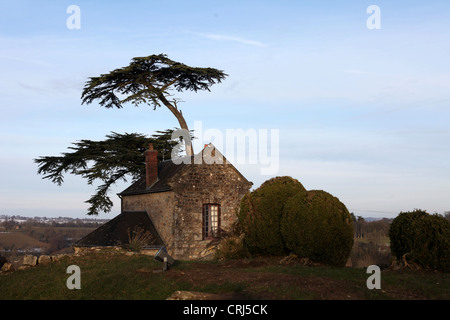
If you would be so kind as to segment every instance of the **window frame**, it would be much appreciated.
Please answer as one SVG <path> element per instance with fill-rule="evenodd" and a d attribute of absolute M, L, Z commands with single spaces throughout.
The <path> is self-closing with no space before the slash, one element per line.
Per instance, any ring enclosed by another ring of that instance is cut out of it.
<path fill-rule="evenodd" d="M 220 220 L 221 212 L 221 208 L 220 204 L 214 203 L 205 203 L 202 207 L 202 240 L 210 240 L 218 237 L 220 229 L 221 219 Z M 213 216 L 211 213 L 213 212 L 212 208 L 215 208 L 217 213 Z M 213 231 L 213 222 L 216 222 L 216 224 Z M 215 217 L 217 221 L 213 221 Z"/>

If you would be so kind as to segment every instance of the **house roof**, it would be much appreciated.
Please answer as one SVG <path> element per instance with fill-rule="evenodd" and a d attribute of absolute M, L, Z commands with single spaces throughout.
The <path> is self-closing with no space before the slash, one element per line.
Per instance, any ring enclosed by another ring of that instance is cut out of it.
<path fill-rule="evenodd" d="M 142 230 L 144 232 L 149 232 L 152 238 L 145 247 L 160 247 L 165 246 L 163 242 L 146 211 L 129 211 L 127 212 L 123 212 L 114 218 L 90 233 L 76 242 L 75 246 L 87 247 L 98 246 L 110 246 L 125 245 L 129 243 L 129 235 L 136 231 Z"/>
<path fill-rule="evenodd" d="M 139 179 L 129 187 L 120 193 L 119 194 L 120 196 L 127 195 L 132 195 L 146 193 L 152 193 L 169 191 L 172 189 L 168 184 L 168 180 L 186 164 L 183 163 L 179 164 L 175 164 L 172 160 L 168 160 L 158 163 L 158 179 L 153 185 L 148 188 L 146 186 L 146 177 L 144 176 Z"/>
<path fill-rule="evenodd" d="M 118 194 L 120 196 L 134 195 L 141 194 L 162 192 L 171 191 L 172 189 L 168 182 L 176 173 L 182 170 L 186 166 L 191 164 L 206 163 L 212 163 L 208 161 L 213 161 L 210 157 L 213 150 L 218 153 L 218 156 L 222 157 L 223 163 L 228 163 L 244 181 L 248 181 L 232 164 L 228 162 L 226 158 L 217 150 L 213 144 L 209 144 L 200 152 L 194 156 L 181 158 L 176 162 L 169 160 L 163 161 L 158 164 L 158 179 L 154 184 L 147 188 L 146 185 L 146 177 L 144 176 L 139 179 L 125 190 Z"/>

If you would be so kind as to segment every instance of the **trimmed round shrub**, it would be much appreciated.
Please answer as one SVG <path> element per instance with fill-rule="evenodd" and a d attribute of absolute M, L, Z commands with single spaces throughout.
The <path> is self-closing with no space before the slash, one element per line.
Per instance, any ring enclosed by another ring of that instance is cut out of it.
<path fill-rule="evenodd" d="M 389 232 L 391 244 L 391 251 L 394 256 L 399 259 L 406 255 L 407 260 L 415 262 L 425 268 L 429 268 L 446 272 L 450 272 L 450 221 L 436 214 L 432 215 L 422 210 L 415 210 L 411 212 L 402 212 L 392 221 Z"/>
<path fill-rule="evenodd" d="M 411 253 L 414 246 L 414 240 L 416 236 L 416 222 L 421 219 L 422 219 L 429 214 L 422 210 L 415 210 L 411 212 L 401 212 L 392 222 L 389 229 L 390 247 L 392 255 L 396 257 L 397 259 L 401 259 L 404 254 Z"/>
<path fill-rule="evenodd" d="M 265 182 L 258 188 L 252 192 L 245 195 L 241 202 L 238 218 L 244 235 L 244 242 L 250 252 L 256 254 L 282 255 L 287 252 L 283 239 L 280 232 L 280 224 L 285 204 L 290 197 L 299 194 L 306 196 L 307 191 L 299 181 L 287 176 L 271 178 Z"/>
<path fill-rule="evenodd" d="M 306 257 L 313 261 L 335 266 L 344 266 L 349 258 L 353 243 L 353 229 L 351 216 L 345 205 L 337 198 L 326 192 L 321 190 L 307 191 L 307 195 L 298 194 L 289 199 L 286 204 L 282 221 L 281 222 L 281 233 L 286 246 L 294 253 L 301 257 Z"/>

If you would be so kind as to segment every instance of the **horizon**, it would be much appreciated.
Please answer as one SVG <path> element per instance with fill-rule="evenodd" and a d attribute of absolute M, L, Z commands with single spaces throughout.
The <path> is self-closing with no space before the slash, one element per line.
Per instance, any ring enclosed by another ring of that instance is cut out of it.
<path fill-rule="evenodd" d="M 77 219 L 81 220 L 85 219 L 90 220 L 110 220 L 114 218 L 114 217 L 109 218 L 111 219 L 105 218 L 99 218 L 95 216 L 90 216 L 86 215 L 86 217 L 82 218 L 78 217 L 60 216 L 56 217 L 36 216 L 23 216 L 19 214 L 16 215 L 0 214 L 0 220 L 5 216 L 10 218 L 15 217 L 31 219 L 37 219 L 35 218 L 42 219 L 50 219 L 48 220 L 55 219 L 70 219 L 77 220 Z M 371 216 L 366 217 L 360 216 L 362 217 L 367 221 L 371 222 L 372 221 L 376 221 L 384 219 L 392 219 L 394 218 L 382 217 L 369 217 Z M 359 217 L 357 216 L 355 215 L 355 217 Z"/>
<path fill-rule="evenodd" d="M 41 177 L 33 160 L 41 156 L 58 156 L 80 139 L 101 140 L 111 132 L 138 132 L 149 136 L 158 131 L 179 126 L 167 109 L 127 105 L 122 109 L 105 109 L 96 103 L 81 106 L 81 90 L 88 79 L 128 65 L 132 58 L 164 53 L 171 59 L 196 67 L 210 67 L 222 70 L 229 76 L 221 83 L 211 87 L 211 92 L 177 92 L 181 109 L 191 129 L 197 120 L 202 122 L 202 141 L 194 141 L 194 152 L 200 150 L 203 143 L 210 143 L 207 131 L 225 134 L 227 130 L 279 130 L 279 166 L 276 174 L 263 175 L 261 162 L 234 165 L 256 187 L 274 176 L 290 176 L 301 182 L 307 190 L 326 190 L 345 204 L 349 211 L 359 216 L 392 218 L 402 212 L 420 209 L 439 214 L 449 211 L 448 194 L 450 187 L 450 130 L 447 125 L 450 114 L 450 32 L 450 2 L 441 0 L 424 3 L 420 1 L 320 1 L 312 3 L 300 1 L 230 1 L 223 3 L 173 1 L 169 3 L 111 1 L 106 4 L 84 0 L 68 2 L 18 0 L 4 3 L 0 18 L 1 117 L 0 122 L 0 211 L 21 215 L 87 217 L 87 201 L 98 184 L 89 185 L 83 179 L 66 174 L 61 187 Z M 113 212 L 97 215 L 101 219 L 110 219 L 120 214 L 120 199 L 115 195 L 129 186 L 130 182 L 116 185 L 112 191 Z M 371 11 L 375 4 L 380 12 Z"/>
<path fill-rule="evenodd" d="M 17 218 L 36 219 L 47 219 L 52 220 L 57 219 L 61 219 L 84 220 L 82 219 L 91 220 L 111 220 L 109 219 L 104 218 L 100 218 L 93 216 L 87 216 L 83 218 L 78 217 L 60 216 L 49 217 L 43 216 L 25 216 L 18 214 L 13 215 L 5 214 L 0 214 L 0 220 L 5 218 L 3 217 L 10 218 L 14 218 L 19 217 Z"/>

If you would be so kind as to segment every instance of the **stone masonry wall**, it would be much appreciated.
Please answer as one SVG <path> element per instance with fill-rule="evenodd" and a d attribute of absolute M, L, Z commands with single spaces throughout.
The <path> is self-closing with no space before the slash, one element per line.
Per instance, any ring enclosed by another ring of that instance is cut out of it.
<path fill-rule="evenodd" d="M 160 236 L 166 245 L 168 249 L 173 246 L 173 219 L 174 197 L 174 192 L 168 191 L 169 192 L 154 193 L 126 196 L 122 197 L 122 211 L 144 211 L 146 210 L 155 227 L 158 231 Z"/>
<path fill-rule="evenodd" d="M 193 164 L 187 166 L 183 173 L 174 179 L 172 186 L 174 191 L 175 205 L 173 217 L 174 237 L 174 255 L 188 259 L 197 259 L 212 252 L 206 249 L 211 244 L 211 240 L 202 240 L 202 218 L 203 204 L 220 204 L 220 228 L 225 231 L 230 231 L 231 225 L 237 220 L 236 211 L 242 198 L 249 189 L 251 185 L 237 173 L 231 165 L 221 164 L 203 164 L 201 165 Z"/>
<path fill-rule="evenodd" d="M 236 211 L 242 198 L 252 185 L 230 164 L 223 163 L 208 164 L 204 163 L 200 164 L 195 163 L 183 166 L 168 182 L 172 189 L 170 192 L 154 193 L 126 196 L 122 198 L 123 211 L 147 211 L 165 244 L 168 251 L 175 259 L 192 259 L 203 258 L 213 253 L 212 240 L 203 240 L 202 235 L 203 204 L 220 204 L 220 228 L 224 231 L 230 231 L 231 226 L 237 219 Z"/>

